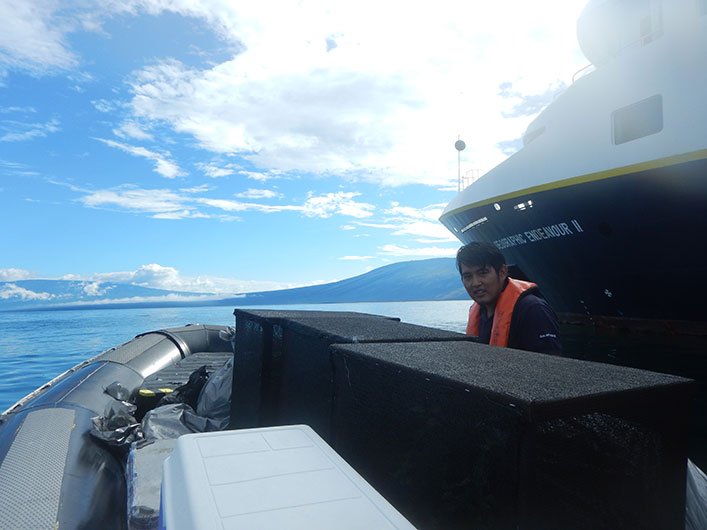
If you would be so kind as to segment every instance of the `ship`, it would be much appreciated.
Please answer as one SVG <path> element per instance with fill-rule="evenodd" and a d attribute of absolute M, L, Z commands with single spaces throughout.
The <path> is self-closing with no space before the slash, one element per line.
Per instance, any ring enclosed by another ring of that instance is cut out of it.
<path fill-rule="evenodd" d="M 707 103 L 704 96 L 707 83 L 707 2 L 692 0 L 593 0 L 586 5 L 577 22 L 577 38 L 582 52 L 590 62 L 556 98 L 529 124 L 522 138 L 521 149 L 463 189 L 445 208 L 440 220 L 461 242 L 489 241 L 502 250 L 514 275 L 535 282 L 564 321 L 655 329 L 661 326 L 671 330 L 703 333 L 707 327 L 707 284 L 702 280 L 707 270 L 707 248 L 704 243 L 707 219 Z"/>

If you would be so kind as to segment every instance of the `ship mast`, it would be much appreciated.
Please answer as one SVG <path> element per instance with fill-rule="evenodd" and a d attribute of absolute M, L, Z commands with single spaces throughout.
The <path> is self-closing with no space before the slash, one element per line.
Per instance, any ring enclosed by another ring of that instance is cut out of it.
<path fill-rule="evenodd" d="M 464 141 L 459 138 L 455 143 L 455 147 L 458 152 L 458 192 L 461 192 L 461 178 L 460 163 L 460 159 L 461 151 L 465 149 L 466 145 Z"/>

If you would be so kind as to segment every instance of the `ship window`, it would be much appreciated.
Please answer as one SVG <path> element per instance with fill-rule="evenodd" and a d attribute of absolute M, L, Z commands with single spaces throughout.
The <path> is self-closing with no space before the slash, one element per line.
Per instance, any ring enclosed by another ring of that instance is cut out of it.
<path fill-rule="evenodd" d="M 660 132 L 663 127 L 663 119 L 662 96 L 657 95 L 617 110 L 612 114 L 613 134 L 613 142 L 617 145 Z"/>

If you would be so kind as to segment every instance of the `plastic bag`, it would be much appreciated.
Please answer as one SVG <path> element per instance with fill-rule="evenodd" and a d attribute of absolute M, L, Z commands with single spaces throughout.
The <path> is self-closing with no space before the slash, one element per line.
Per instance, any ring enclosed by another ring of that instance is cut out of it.
<path fill-rule="evenodd" d="M 107 406 L 103 416 L 91 418 L 93 426 L 90 431 L 90 435 L 112 447 L 128 451 L 130 443 L 143 439 L 140 423 L 134 416 L 136 406 L 127 401 L 130 394 L 120 383 L 114 382 L 103 391 L 116 400 Z"/>
<path fill-rule="evenodd" d="M 231 357 L 220 369 L 211 374 L 207 382 L 202 389 L 199 395 L 196 410 L 198 416 L 212 420 L 207 430 L 222 430 L 226 428 L 230 422 L 231 402 L 231 394 L 233 374 L 233 357 Z"/>
<path fill-rule="evenodd" d="M 128 407 L 120 406 L 116 406 L 109 409 L 104 416 L 96 417 L 92 418 L 93 427 L 90 431 L 90 435 L 112 447 L 128 450 L 131 443 L 142 439 L 143 437 L 139 422 L 134 417 Z"/>
<path fill-rule="evenodd" d="M 185 411 L 183 418 L 184 423 L 195 432 L 208 432 L 224 430 L 223 423 L 222 421 L 206 417 L 201 416 L 191 411 Z M 228 424 L 228 417 L 226 420 L 226 427 Z"/>
<path fill-rule="evenodd" d="M 235 351 L 236 331 L 235 327 L 229 326 L 224 330 L 219 331 L 219 338 L 224 341 L 231 343 L 232 351 L 236 352 Z"/>
<path fill-rule="evenodd" d="M 158 407 L 169 404 L 180 403 L 185 403 L 193 409 L 197 408 L 197 403 L 199 395 L 203 387 L 209 378 L 206 365 L 203 365 L 191 373 L 189 379 L 185 384 L 178 387 L 172 392 L 164 396 L 158 403 Z"/>
<path fill-rule="evenodd" d="M 156 439 L 168 439 L 177 438 L 182 435 L 200 431 L 195 429 L 191 429 L 183 420 L 184 415 L 188 413 L 194 415 L 193 409 L 185 403 L 175 403 L 161 406 L 147 412 L 142 422 L 142 431 L 145 438 L 149 440 Z"/>
<path fill-rule="evenodd" d="M 191 407 L 185 403 L 175 403 L 161 406 L 147 412 L 142 422 L 141 431 L 146 440 L 159 440 L 176 438 L 184 434 L 199 432 L 205 432 L 221 430 L 219 421 L 197 415 Z"/>

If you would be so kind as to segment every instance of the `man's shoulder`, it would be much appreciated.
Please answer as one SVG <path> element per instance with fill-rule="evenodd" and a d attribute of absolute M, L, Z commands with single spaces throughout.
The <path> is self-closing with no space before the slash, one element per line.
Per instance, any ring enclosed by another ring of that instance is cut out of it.
<path fill-rule="evenodd" d="M 512 319 L 510 345 L 515 348 L 549 354 L 561 355 L 562 348 L 559 339 L 559 325 L 556 314 L 548 302 L 537 294 L 529 292 L 518 300 Z"/>
<path fill-rule="evenodd" d="M 557 316 L 551 306 L 543 297 L 533 293 L 527 293 L 518 300 L 514 309 L 512 318 L 511 329 L 520 328 L 527 330 L 542 330 L 557 329 L 559 326 Z"/>
<path fill-rule="evenodd" d="M 525 293 L 520 297 L 516 303 L 516 311 L 522 311 L 531 310 L 536 307 L 550 308 L 548 302 L 541 296 L 531 291 Z"/>

